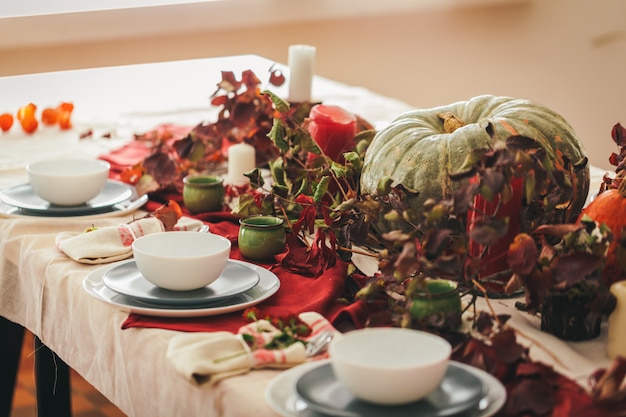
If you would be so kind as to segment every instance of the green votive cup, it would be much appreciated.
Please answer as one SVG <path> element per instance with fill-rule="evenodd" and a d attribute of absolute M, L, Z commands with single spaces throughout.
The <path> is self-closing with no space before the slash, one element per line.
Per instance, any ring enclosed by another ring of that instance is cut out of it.
<path fill-rule="evenodd" d="M 209 175 L 188 175 L 183 180 L 183 202 L 186 208 L 192 213 L 210 212 L 223 210 L 225 191 L 222 178 Z"/>
<path fill-rule="evenodd" d="M 262 261 L 272 260 L 274 256 L 284 250 L 286 236 L 282 218 L 273 216 L 261 215 L 244 218 L 240 220 L 240 227 L 238 237 L 238 245 L 242 255 L 246 258 L 251 260 Z"/>
<path fill-rule="evenodd" d="M 444 279 L 434 279 L 428 278 L 426 281 L 426 290 L 413 295 L 413 301 L 410 308 L 410 313 L 414 319 L 419 320 L 423 319 L 431 315 L 438 315 L 446 317 L 450 314 L 460 315 L 462 310 L 460 296 L 456 282 Z"/>

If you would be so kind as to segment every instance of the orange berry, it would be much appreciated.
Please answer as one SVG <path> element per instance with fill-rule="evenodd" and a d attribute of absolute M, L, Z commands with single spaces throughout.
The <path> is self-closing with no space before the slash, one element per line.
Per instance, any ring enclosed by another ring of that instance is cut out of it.
<path fill-rule="evenodd" d="M 60 129 L 66 130 L 72 128 L 71 117 L 71 112 L 59 112 L 58 115 L 58 122 Z"/>
<path fill-rule="evenodd" d="M 73 111 L 74 107 L 73 103 L 67 102 L 62 102 L 57 108 L 58 111 L 63 112 L 67 112 L 71 113 Z"/>
<path fill-rule="evenodd" d="M 17 119 L 20 121 L 27 118 L 34 118 L 36 110 L 36 105 L 32 103 L 29 103 L 28 105 L 20 107 L 18 110 L 17 115 Z"/>
<path fill-rule="evenodd" d="M 5 113 L 0 115 L 0 129 L 4 132 L 6 132 L 10 130 L 13 124 L 14 120 L 13 115 L 8 113 Z"/>
<path fill-rule="evenodd" d="M 37 119 L 31 116 L 32 117 L 26 117 L 21 119 L 20 121 L 22 128 L 25 132 L 30 134 L 34 132 L 37 128 L 38 127 L 38 123 Z"/>
<path fill-rule="evenodd" d="M 59 112 L 55 109 L 51 108 L 47 108 L 42 111 L 41 118 L 42 123 L 47 126 L 52 126 L 56 124 L 59 118 Z"/>
<path fill-rule="evenodd" d="M 56 109 L 59 115 L 58 121 L 60 129 L 66 130 L 72 128 L 71 117 L 74 107 L 73 103 L 67 102 L 61 102 Z"/>

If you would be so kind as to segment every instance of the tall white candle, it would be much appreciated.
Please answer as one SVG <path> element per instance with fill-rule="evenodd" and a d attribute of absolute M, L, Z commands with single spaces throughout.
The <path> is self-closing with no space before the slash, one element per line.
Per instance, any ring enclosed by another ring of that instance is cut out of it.
<path fill-rule="evenodd" d="M 293 45 L 289 47 L 288 61 L 290 70 L 289 81 L 289 101 L 294 102 L 311 102 L 312 80 L 313 82 L 315 55 L 316 51 L 315 47 L 306 45 Z"/>
<path fill-rule="evenodd" d="M 238 143 L 230 146 L 228 150 L 228 177 L 231 184 L 236 185 L 244 185 L 249 182 L 249 178 L 245 177 L 243 174 L 252 170 L 256 167 L 255 158 L 255 150 L 253 146 L 245 143 Z"/>
<path fill-rule="evenodd" d="M 610 289 L 611 293 L 616 297 L 617 302 L 615 310 L 610 315 L 608 321 L 607 346 L 607 354 L 610 358 L 614 358 L 618 356 L 626 356 L 626 281 L 619 281 L 611 285 Z"/>

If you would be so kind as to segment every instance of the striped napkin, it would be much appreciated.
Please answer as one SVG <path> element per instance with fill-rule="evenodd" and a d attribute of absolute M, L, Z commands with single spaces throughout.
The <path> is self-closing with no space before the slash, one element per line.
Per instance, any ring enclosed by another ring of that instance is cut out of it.
<path fill-rule="evenodd" d="M 166 231 L 163 224 L 157 217 L 146 217 L 123 224 L 98 228 L 88 231 L 68 231 L 57 234 L 55 240 L 56 247 L 69 257 L 77 262 L 88 264 L 101 264 L 123 260 L 132 257 L 132 242 L 138 237 L 153 233 Z M 200 231 L 205 226 L 202 221 L 182 216 L 177 223 L 174 230 Z"/>

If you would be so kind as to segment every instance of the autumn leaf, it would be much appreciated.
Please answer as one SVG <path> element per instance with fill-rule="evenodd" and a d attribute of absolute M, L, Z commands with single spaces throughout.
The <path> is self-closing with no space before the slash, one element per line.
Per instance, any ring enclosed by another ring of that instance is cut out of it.
<path fill-rule="evenodd" d="M 516 236 L 509 247 L 507 256 L 508 258 L 508 265 L 513 272 L 519 274 L 528 274 L 536 267 L 538 256 L 538 251 L 536 243 L 532 237 L 524 232 Z"/>
<path fill-rule="evenodd" d="M 480 216 L 473 223 L 469 232 L 470 238 L 479 244 L 487 246 L 491 246 L 497 243 L 498 240 L 506 234 L 508 227 L 508 219 L 504 218 L 496 218 L 489 216 Z"/>
<path fill-rule="evenodd" d="M 584 252 L 577 252 L 560 256 L 555 258 L 551 264 L 551 268 L 554 272 L 554 278 L 556 283 L 563 283 L 567 287 L 584 280 L 590 276 L 593 272 L 597 270 L 602 260 L 600 256 L 595 255 Z"/>
<path fill-rule="evenodd" d="M 173 200 L 169 200 L 167 203 L 161 206 L 154 211 L 154 215 L 163 223 L 165 231 L 173 231 L 176 224 L 182 215 L 182 211 L 179 205 Z"/>

